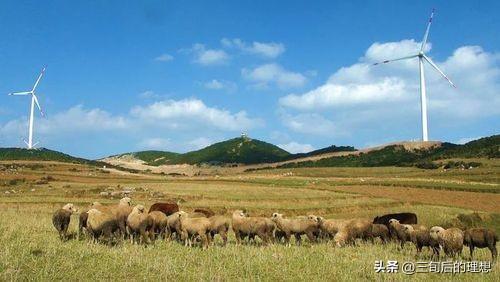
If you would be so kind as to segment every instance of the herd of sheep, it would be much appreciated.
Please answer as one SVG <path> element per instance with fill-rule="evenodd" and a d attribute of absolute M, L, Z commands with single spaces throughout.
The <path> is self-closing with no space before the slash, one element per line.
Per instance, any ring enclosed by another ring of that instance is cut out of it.
<path fill-rule="evenodd" d="M 80 212 L 79 221 L 78 236 L 85 234 L 93 242 L 104 241 L 111 243 L 115 238 L 129 239 L 133 242 L 147 244 L 157 239 L 175 239 L 182 242 L 187 246 L 200 241 L 203 248 L 208 248 L 217 234 L 226 246 L 228 233 L 232 228 L 238 245 L 244 240 L 253 241 L 258 236 L 265 245 L 274 242 L 282 242 L 289 246 L 293 235 L 297 244 L 301 244 L 302 235 L 306 235 L 311 242 L 317 242 L 321 240 L 332 240 L 336 246 L 354 245 L 357 239 L 373 242 L 378 237 L 384 244 L 391 240 L 399 241 L 402 249 L 407 241 L 415 244 L 418 254 L 424 246 L 430 248 L 435 256 L 439 256 L 441 249 L 448 256 L 460 255 L 464 245 L 470 247 L 470 255 L 472 260 L 474 248 L 488 248 L 494 261 L 497 256 L 496 242 L 498 238 L 494 231 L 486 228 L 474 228 L 463 230 L 456 228 L 445 229 L 438 226 L 429 228 L 417 223 L 417 216 L 413 213 L 403 213 L 384 215 L 371 220 L 365 219 L 351 219 L 347 220 L 329 219 L 313 215 L 291 218 L 287 218 L 278 213 L 273 213 L 271 217 L 260 217 L 250 216 L 242 210 L 235 210 L 230 217 L 216 215 L 208 209 L 197 209 L 190 213 L 180 211 L 177 203 L 156 203 L 147 211 L 143 205 L 131 206 L 131 198 L 125 197 L 120 200 L 118 204 L 105 206 L 97 202 L 92 203 L 88 210 Z M 68 236 L 67 232 L 72 214 L 78 212 L 74 204 L 68 204 L 55 212 L 52 219 L 61 239 L 65 240 Z"/>

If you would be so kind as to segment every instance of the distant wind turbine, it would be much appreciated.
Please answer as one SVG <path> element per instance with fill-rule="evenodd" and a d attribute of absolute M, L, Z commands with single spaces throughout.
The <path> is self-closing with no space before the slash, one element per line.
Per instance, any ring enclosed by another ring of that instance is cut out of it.
<path fill-rule="evenodd" d="M 9 93 L 8 95 L 20 96 L 27 95 L 31 95 L 30 117 L 29 120 L 29 134 L 28 141 L 24 140 L 28 147 L 28 149 L 33 149 L 34 147 L 37 143 L 33 144 L 33 136 L 34 114 L 34 105 L 36 104 L 42 116 L 44 116 L 44 114 L 41 108 L 36 95 L 35 94 L 36 89 L 45 71 L 45 68 L 43 68 L 40 74 L 33 87 L 31 91 L 17 92 Z"/>
<path fill-rule="evenodd" d="M 428 141 L 427 109 L 426 92 L 424 70 L 424 60 L 428 63 L 445 79 L 449 82 L 451 86 L 456 87 L 453 83 L 438 67 L 424 52 L 429 33 L 430 28 L 432 21 L 434 13 L 434 9 L 433 9 L 422 41 L 420 50 L 417 54 L 404 57 L 396 59 L 387 60 L 373 64 L 373 65 L 377 65 L 402 60 L 410 59 L 418 57 L 419 62 L 420 78 L 421 109 L 422 129 L 422 141 Z"/>

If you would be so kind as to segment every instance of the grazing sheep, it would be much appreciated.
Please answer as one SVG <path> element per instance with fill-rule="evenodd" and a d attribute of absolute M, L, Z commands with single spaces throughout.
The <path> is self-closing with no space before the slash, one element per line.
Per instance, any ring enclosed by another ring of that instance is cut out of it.
<path fill-rule="evenodd" d="M 375 224 L 382 224 L 386 225 L 389 229 L 389 232 L 392 239 L 397 239 L 397 235 L 391 230 L 389 221 L 392 219 L 396 219 L 399 223 L 404 224 L 417 224 L 417 215 L 413 213 L 410 213 L 406 212 L 404 213 L 400 213 L 388 214 L 380 216 L 376 216 L 373 221 L 372 223 Z"/>
<path fill-rule="evenodd" d="M 85 210 L 80 213 L 79 218 L 78 236 L 80 238 L 83 233 L 84 235 L 84 230 L 87 230 L 87 223 L 88 215 L 87 211 L 89 210 Z"/>
<path fill-rule="evenodd" d="M 168 219 L 166 215 L 163 213 L 159 211 L 154 211 L 149 213 L 149 216 L 152 220 L 152 225 L 151 229 L 152 235 L 156 238 L 161 237 L 159 238 L 164 237 Z"/>
<path fill-rule="evenodd" d="M 241 244 L 241 239 L 247 236 L 252 239 L 256 234 L 266 245 L 272 240 L 272 236 L 275 228 L 273 221 L 268 218 L 260 217 L 249 217 L 241 210 L 235 210 L 232 215 L 232 228 L 235 234 L 237 244 Z"/>
<path fill-rule="evenodd" d="M 490 251 L 492 256 L 492 260 L 495 261 L 497 257 L 496 241 L 498 241 L 498 237 L 493 230 L 485 228 L 473 228 L 467 229 L 464 233 L 464 245 L 469 246 L 471 259 L 472 261 L 473 257 L 473 252 L 475 247 L 480 248 L 488 248 Z"/>
<path fill-rule="evenodd" d="M 405 243 L 408 242 L 412 242 L 412 238 L 408 228 L 407 227 L 407 226 L 411 226 L 413 231 L 428 231 L 427 227 L 423 226 L 424 225 L 412 224 L 414 225 L 408 224 L 402 224 L 396 219 L 391 219 L 389 222 L 389 228 L 390 234 L 394 235 L 394 238 L 398 240 L 400 243 L 401 248 L 403 248 Z"/>
<path fill-rule="evenodd" d="M 211 223 L 209 219 L 205 217 L 194 218 L 190 218 L 186 212 L 181 211 L 178 213 L 179 221 L 180 221 L 181 237 L 185 242 L 185 246 L 192 246 L 192 240 L 195 236 L 199 236 L 201 239 L 203 248 L 208 248 L 209 243 L 209 235 Z"/>
<path fill-rule="evenodd" d="M 87 211 L 88 216 L 87 221 L 87 231 L 90 235 L 93 242 L 97 242 L 102 236 L 108 240 L 108 244 L 111 244 L 111 238 L 114 232 L 119 231 L 119 226 L 115 216 L 113 214 L 104 212 L 94 208 Z"/>
<path fill-rule="evenodd" d="M 451 256 L 460 255 L 463 247 L 464 237 L 463 231 L 457 228 L 453 228 L 445 229 L 439 226 L 435 226 L 430 229 L 430 234 L 431 238 L 437 241 L 439 245 L 444 251 L 447 256 Z"/>
<path fill-rule="evenodd" d="M 211 216 L 209 219 L 210 223 L 210 227 L 209 228 L 211 240 L 213 240 L 215 235 L 218 234 L 220 235 L 223 241 L 223 243 L 224 247 L 227 243 L 227 237 L 228 231 L 230 227 L 230 219 L 226 217 L 222 216 Z"/>
<path fill-rule="evenodd" d="M 61 240 L 66 240 L 67 238 L 67 232 L 71 217 L 72 214 L 77 211 L 76 206 L 75 208 L 73 204 L 69 203 L 68 203 L 58 210 L 53 214 L 52 221 L 54 226 L 58 232 Z"/>
<path fill-rule="evenodd" d="M 209 218 L 210 217 L 214 216 L 216 214 L 213 211 L 207 208 L 198 208 L 194 210 L 194 213 L 201 213 L 205 215 L 205 217 Z"/>
<path fill-rule="evenodd" d="M 289 219 L 283 218 L 283 215 L 278 213 L 273 213 L 272 220 L 276 223 L 277 228 L 285 233 L 285 243 L 290 247 L 290 241 L 291 235 L 295 235 L 297 245 L 301 245 L 301 235 L 306 234 L 308 238 L 312 242 L 316 242 L 316 237 L 313 233 L 318 232 L 319 228 L 318 217 L 311 215 L 306 218 L 293 219 Z"/>
<path fill-rule="evenodd" d="M 384 244 L 388 242 L 390 237 L 389 230 L 387 226 L 382 224 L 372 224 L 371 229 L 371 237 L 372 243 L 374 238 L 380 238 Z"/>
<path fill-rule="evenodd" d="M 348 220 L 332 219 L 325 219 L 322 217 L 318 217 L 319 225 L 320 230 L 324 237 L 332 239 L 338 231 L 345 225 Z"/>
<path fill-rule="evenodd" d="M 172 202 L 166 202 L 164 203 L 156 203 L 151 206 L 149 210 L 149 212 L 155 211 L 159 211 L 163 212 L 166 216 L 168 216 L 174 213 L 179 211 L 179 207 L 176 203 Z"/>
<path fill-rule="evenodd" d="M 417 254 L 421 252 L 423 247 L 429 247 L 433 252 L 433 256 L 439 257 L 440 250 L 439 243 L 431 237 L 428 229 L 421 229 L 415 230 L 412 225 L 403 225 L 406 234 L 409 234 L 411 240 L 416 247 L 417 250 Z"/>
<path fill-rule="evenodd" d="M 142 205 L 136 205 L 128 216 L 127 219 L 127 230 L 130 237 L 131 242 L 148 243 L 148 233 L 151 237 L 152 233 L 151 230 L 153 225 L 153 221 L 149 214 L 145 213 L 145 207 Z"/>
<path fill-rule="evenodd" d="M 94 208 L 106 213 L 110 213 L 115 216 L 117 222 L 123 239 L 126 233 L 126 223 L 128 215 L 132 212 L 131 201 L 129 197 L 125 197 L 121 199 L 117 205 L 105 206 L 98 202 L 92 203 L 91 208 Z"/>
<path fill-rule="evenodd" d="M 175 233 L 176 238 L 180 240 L 180 236 L 181 232 L 180 227 L 179 212 L 176 212 L 171 215 L 167 216 L 167 220 L 166 233 L 167 231 L 166 237 L 172 239 Z"/>
<path fill-rule="evenodd" d="M 371 221 L 363 219 L 352 219 L 345 223 L 345 225 L 335 234 L 334 239 L 335 244 L 339 247 L 344 246 L 348 244 L 354 244 L 356 239 L 361 238 L 361 239 L 366 238 L 370 238 L 371 236 L 372 225 Z"/>

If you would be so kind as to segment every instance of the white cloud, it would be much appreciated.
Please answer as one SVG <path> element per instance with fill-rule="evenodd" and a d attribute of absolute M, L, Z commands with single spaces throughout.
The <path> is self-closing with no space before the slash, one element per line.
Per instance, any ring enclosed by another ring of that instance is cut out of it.
<path fill-rule="evenodd" d="M 385 78 L 382 82 L 378 83 L 364 84 L 348 84 L 344 85 L 338 84 L 326 84 L 302 95 L 297 95 L 291 94 L 280 99 L 280 104 L 284 106 L 302 110 L 312 110 L 320 108 L 329 108 L 341 105 L 355 105 L 365 103 L 381 102 L 400 99 L 404 97 L 405 81 L 395 78 Z"/>
<path fill-rule="evenodd" d="M 305 153 L 310 152 L 314 150 L 314 148 L 312 145 L 308 144 L 302 144 L 295 142 L 289 142 L 291 143 L 283 144 L 278 144 L 277 146 L 289 152 L 294 154 L 299 153 Z"/>
<path fill-rule="evenodd" d="M 156 124 L 163 122 L 167 125 L 174 128 L 181 128 L 194 122 L 200 124 L 224 130 L 235 131 L 239 131 L 261 125 L 261 121 L 257 119 L 252 119 L 247 116 L 246 112 L 242 111 L 233 114 L 226 110 L 208 107 L 201 100 L 195 99 L 186 99 L 182 100 L 169 100 L 157 102 L 146 106 L 138 106 L 133 108 L 131 112 L 134 117 L 146 122 L 152 122 Z"/>
<path fill-rule="evenodd" d="M 284 89 L 288 88 L 301 87 L 306 83 L 307 79 L 304 75 L 286 70 L 281 66 L 277 64 L 273 63 L 271 64 L 265 64 L 250 70 L 248 69 L 242 69 L 242 76 L 246 79 L 253 82 L 257 85 L 263 87 L 267 87 L 271 83 L 275 84 L 280 88 Z"/>
<path fill-rule="evenodd" d="M 35 133 L 44 135 L 57 134 L 72 132 L 81 132 L 79 131 L 92 132 L 118 130 L 126 129 L 130 125 L 130 121 L 125 118 L 120 116 L 114 116 L 108 112 L 97 108 L 93 109 L 86 109 L 81 105 L 77 105 L 65 111 L 50 115 L 44 118 L 37 118 L 35 121 Z M 0 132 L 4 134 L 15 134 L 24 135 L 24 133 L 27 129 L 27 119 L 25 118 L 18 119 L 9 121 L 3 125 L 0 125 Z"/>
<path fill-rule="evenodd" d="M 209 81 L 208 81 L 203 84 L 205 88 L 212 90 L 226 90 L 230 92 L 232 92 L 236 90 L 237 89 L 237 85 L 234 82 L 222 80 L 213 79 Z"/>
<path fill-rule="evenodd" d="M 173 56 L 169 54 L 163 53 L 165 54 L 162 54 L 154 59 L 155 61 L 162 62 L 168 62 L 172 60 L 173 60 Z"/>
<path fill-rule="evenodd" d="M 202 44 L 197 43 L 193 45 L 189 51 L 193 53 L 195 57 L 194 58 L 194 62 L 198 64 L 206 66 L 215 65 L 221 65 L 226 64 L 229 60 L 229 56 L 224 50 L 216 49 L 208 49 Z"/>
<path fill-rule="evenodd" d="M 153 149 L 160 150 L 167 150 L 167 148 L 172 145 L 171 144 L 170 139 L 158 138 L 147 138 L 143 140 L 142 140 L 138 143 L 139 148 L 151 150 Z"/>
<path fill-rule="evenodd" d="M 350 116 L 356 117 L 358 113 L 363 111 L 378 110 L 379 116 L 390 116 L 397 119 L 401 118 L 396 114 L 408 114 L 395 109 L 414 105 L 417 112 L 419 97 L 418 63 L 417 59 L 395 62 L 378 66 L 370 66 L 374 62 L 414 54 L 421 44 L 413 40 L 403 40 L 399 42 L 375 43 L 369 47 L 359 63 L 340 69 L 331 76 L 325 84 L 302 94 L 290 94 L 280 99 L 280 104 L 286 108 L 303 111 L 334 110 L 338 113 L 343 113 L 346 118 Z M 458 85 L 458 89 L 453 88 L 428 65 L 425 66 L 429 108 L 429 112 L 434 118 L 439 117 L 469 119 L 500 114 L 500 97 L 498 93 L 500 89 L 500 55 L 496 53 L 488 53 L 478 46 L 465 46 L 457 49 L 444 62 L 435 62 Z M 426 47 L 430 50 L 431 44 Z"/>
<path fill-rule="evenodd" d="M 271 58 L 275 58 L 285 52 L 285 46 L 281 43 L 269 42 L 265 43 L 261 42 L 257 42 L 255 41 L 250 44 L 245 42 L 240 39 L 231 39 L 223 38 L 221 41 L 222 45 L 226 47 L 231 48 L 235 47 L 245 52 L 259 55 L 264 57 Z"/>
<path fill-rule="evenodd" d="M 321 115 L 313 113 L 305 113 L 294 115 L 284 113 L 281 117 L 283 124 L 288 128 L 295 132 L 306 134 L 320 135 L 329 136 L 336 136 L 346 134 L 337 128 L 333 122 L 325 118 Z"/>

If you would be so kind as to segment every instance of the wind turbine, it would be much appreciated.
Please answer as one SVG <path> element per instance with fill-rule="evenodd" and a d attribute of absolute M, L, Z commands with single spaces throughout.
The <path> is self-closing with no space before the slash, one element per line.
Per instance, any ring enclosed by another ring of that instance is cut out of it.
<path fill-rule="evenodd" d="M 28 149 L 33 149 L 34 147 L 37 143 L 33 144 L 33 135 L 34 113 L 34 105 L 36 104 L 42 116 L 44 116 L 44 114 L 41 108 L 36 95 L 35 94 L 36 89 L 45 71 L 45 67 L 44 67 L 41 72 L 32 89 L 32 90 L 28 91 L 18 92 L 9 93 L 8 95 L 21 96 L 27 95 L 31 95 L 30 117 L 29 120 L 29 135 L 27 143 L 24 139 L 24 142 L 28 145 Z"/>
<path fill-rule="evenodd" d="M 429 33 L 430 28 L 434 14 L 434 9 L 433 9 L 423 38 L 419 52 L 416 54 L 396 59 L 387 60 L 373 64 L 374 65 L 385 64 L 391 62 L 415 58 L 418 58 L 419 63 L 420 79 L 420 85 L 421 107 L 422 131 L 422 141 L 428 141 L 427 109 L 426 93 L 426 89 L 424 71 L 424 60 L 428 63 L 445 79 L 449 82 L 451 86 L 456 87 L 453 83 L 438 67 L 424 52 L 426 45 Z"/>

